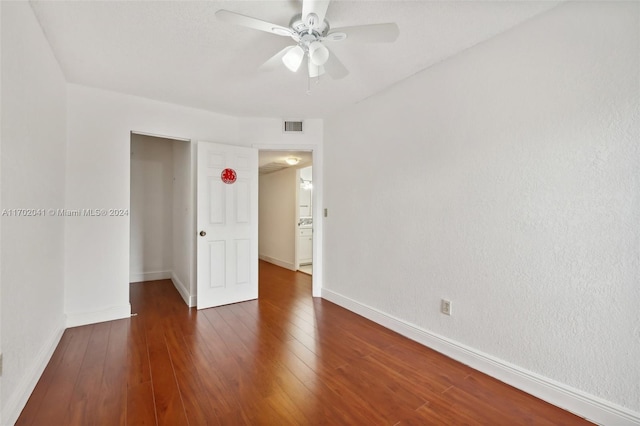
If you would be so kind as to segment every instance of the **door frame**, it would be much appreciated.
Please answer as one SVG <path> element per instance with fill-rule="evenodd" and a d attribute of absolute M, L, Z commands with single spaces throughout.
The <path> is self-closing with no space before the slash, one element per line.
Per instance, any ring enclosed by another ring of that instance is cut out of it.
<path fill-rule="evenodd" d="M 321 297 L 323 278 L 323 221 L 324 217 L 323 212 L 323 190 L 322 157 L 321 147 L 314 144 L 254 144 L 250 145 L 260 151 L 307 151 L 312 153 L 313 181 L 312 204 L 313 218 L 313 232 L 312 261 L 313 266 L 312 283 L 312 297 Z"/>
<path fill-rule="evenodd" d="M 195 275 L 196 271 L 196 263 L 195 256 L 196 240 L 195 236 L 196 222 L 195 206 L 197 196 L 196 191 L 195 179 L 196 167 L 195 163 L 197 146 L 193 139 L 178 136 L 166 135 L 137 130 L 130 130 L 129 137 L 129 149 L 131 149 L 131 140 L 134 135 L 138 135 L 156 138 L 173 140 L 187 143 L 189 144 L 190 158 L 187 173 L 189 177 L 189 188 L 191 203 L 189 207 L 192 212 L 188 221 L 187 226 L 190 231 L 186 235 L 186 239 L 189 247 L 188 252 L 189 264 L 187 276 L 188 283 L 181 282 L 173 272 L 170 278 L 174 284 L 175 287 L 188 307 L 196 307 L 197 298 L 197 292 Z M 127 264 L 127 276 L 130 272 L 131 253 L 129 244 L 128 249 L 129 261 Z M 129 199 L 131 196 L 131 175 L 129 175 Z M 131 228 L 129 225 L 129 242 L 131 239 Z M 131 156 L 129 156 L 129 171 L 131 168 Z M 131 202 L 129 201 L 129 210 L 131 207 Z"/>

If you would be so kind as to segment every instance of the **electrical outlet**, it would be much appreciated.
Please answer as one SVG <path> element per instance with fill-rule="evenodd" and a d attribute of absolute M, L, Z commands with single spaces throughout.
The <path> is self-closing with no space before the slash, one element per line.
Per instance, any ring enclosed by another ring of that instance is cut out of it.
<path fill-rule="evenodd" d="M 324 217 L 328 217 L 328 209 L 326 208 L 324 208 Z"/>
<path fill-rule="evenodd" d="M 452 313 L 452 306 L 451 301 L 444 299 L 442 299 L 441 302 L 441 312 L 446 315 L 451 315 Z"/>

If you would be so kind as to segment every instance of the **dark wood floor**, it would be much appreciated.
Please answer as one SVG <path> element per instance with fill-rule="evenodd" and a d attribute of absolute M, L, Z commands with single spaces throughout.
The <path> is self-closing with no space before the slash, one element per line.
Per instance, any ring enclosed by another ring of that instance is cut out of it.
<path fill-rule="evenodd" d="M 461 424 L 506 425 L 524 424 L 549 425 L 589 423 L 402 337 L 329 302 L 310 298 L 310 277 L 266 263 L 260 263 L 260 300 L 199 311 L 187 308 L 169 280 L 131 284 L 132 310 L 138 315 L 128 319 L 68 329 L 20 417 L 16 425 L 223 425 L 314 425 L 325 424 L 348 425 L 446 425 Z"/>

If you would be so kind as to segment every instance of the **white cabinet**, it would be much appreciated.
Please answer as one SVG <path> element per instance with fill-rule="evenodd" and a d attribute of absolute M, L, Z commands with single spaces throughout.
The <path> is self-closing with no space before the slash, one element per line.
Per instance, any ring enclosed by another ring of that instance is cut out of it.
<path fill-rule="evenodd" d="M 298 256 L 299 264 L 301 265 L 312 264 L 312 243 L 313 239 L 312 232 L 312 228 L 298 228 Z"/>
<path fill-rule="evenodd" d="M 298 221 L 297 246 L 297 255 L 299 265 L 308 265 L 312 264 L 312 252 L 313 232 L 312 225 L 313 221 L 312 194 L 313 190 L 312 183 L 312 167 L 306 167 L 299 170 L 296 176 L 299 181 L 299 186 L 297 195 L 299 211 Z"/>
<path fill-rule="evenodd" d="M 312 216 L 312 189 L 304 189 L 302 186 L 299 191 L 299 217 L 308 217 Z"/>

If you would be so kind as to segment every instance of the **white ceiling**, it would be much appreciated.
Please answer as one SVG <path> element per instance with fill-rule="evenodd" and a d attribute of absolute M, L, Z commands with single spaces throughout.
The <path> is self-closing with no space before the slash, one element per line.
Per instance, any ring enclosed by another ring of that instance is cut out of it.
<path fill-rule="evenodd" d="M 288 168 L 300 168 L 312 166 L 312 151 L 279 151 L 259 150 L 259 174 L 266 174 L 271 173 Z M 291 157 L 297 158 L 300 161 L 294 165 L 290 165 L 285 161 Z"/>
<path fill-rule="evenodd" d="M 323 76 L 318 83 L 312 82 L 311 95 L 306 94 L 308 82 L 303 69 L 294 75 L 283 66 L 271 72 L 258 71 L 258 67 L 282 48 L 293 43 L 292 39 L 217 21 L 214 15 L 217 10 L 225 9 L 286 26 L 293 15 L 301 11 L 301 1 L 241 1 L 31 1 L 34 11 L 69 82 L 240 116 L 264 116 L 290 118 L 324 118 L 428 67 L 475 45 L 555 6 L 557 2 L 531 1 L 331 1 L 326 17 L 332 28 L 395 21 L 401 30 L 398 40 L 391 44 L 355 44 L 344 41 L 331 44 L 330 49 L 351 72 L 345 79 L 335 81 Z"/>
<path fill-rule="evenodd" d="M 286 164 L 287 158 L 292 157 L 297 158 L 300 162 L 294 166 L 299 167 L 310 166 L 312 162 L 312 151 L 280 151 L 260 150 L 259 167 L 272 163 Z"/>

